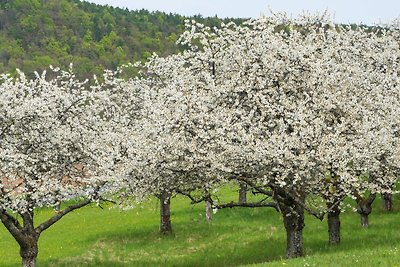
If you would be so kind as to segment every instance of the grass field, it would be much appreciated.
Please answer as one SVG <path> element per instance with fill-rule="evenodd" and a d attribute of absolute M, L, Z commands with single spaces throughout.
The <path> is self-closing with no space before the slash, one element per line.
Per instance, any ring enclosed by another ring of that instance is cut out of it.
<path fill-rule="evenodd" d="M 379 210 L 380 199 L 376 200 L 373 212 L 370 216 L 370 229 L 360 229 L 358 215 L 350 211 L 342 214 L 342 243 L 338 246 L 328 246 L 326 221 L 321 222 L 307 215 L 304 236 L 306 257 L 292 260 L 283 259 L 285 252 L 285 237 L 282 221 L 278 213 L 268 208 L 251 209 L 247 208 L 230 209 L 218 211 L 210 225 L 205 221 L 203 204 L 190 205 L 188 200 L 178 196 L 172 200 L 172 213 L 173 235 L 163 236 L 158 233 L 159 220 L 157 200 L 149 201 L 134 209 L 126 211 L 90 206 L 71 213 L 42 234 L 39 243 L 38 266 L 212 266 L 353 266 L 400 266 L 400 213 L 398 209 L 388 215 Z M 20 266 L 19 247 L 3 226 L 0 226 L 0 266 Z M 53 211 L 49 209 L 37 211 L 37 222 L 52 215 Z M 227 193 L 231 197 L 236 197 L 236 193 Z M 396 198 L 395 209 L 400 204 Z"/>

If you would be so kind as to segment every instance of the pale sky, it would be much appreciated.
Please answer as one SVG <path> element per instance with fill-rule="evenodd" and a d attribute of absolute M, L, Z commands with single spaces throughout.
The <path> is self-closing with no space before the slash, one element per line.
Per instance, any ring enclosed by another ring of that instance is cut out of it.
<path fill-rule="evenodd" d="M 345 23 L 363 23 L 371 25 L 378 23 L 386 23 L 396 18 L 400 17 L 400 0 L 133 0 L 129 1 L 125 0 L 87 0 L 90 2 L 101 4 L 107 4 L 111 6 L 116 6 L 133 10 L 144 8 L 153 11 L 157 10 L 167 12 L 177 13 L 183 15 L 193 15 L 212 16 L 217 15 L 222 18 L 229 17 L 235 17 L 256 18 L 262 15 L 269 15 L 271 10 L 275 12 L 283 11 L 294 17 L 303 11 L 318 12 L 322 13 L 327 9 L 336 22 Z"/>

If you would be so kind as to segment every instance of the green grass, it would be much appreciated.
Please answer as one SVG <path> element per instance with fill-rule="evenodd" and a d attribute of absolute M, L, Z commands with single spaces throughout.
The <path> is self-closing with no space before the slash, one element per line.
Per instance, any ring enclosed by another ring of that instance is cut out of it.
<path fill-rule="evenodd" d="M 172 199 L 172 213 L 173 235 L 163 236 L 158 233 L 159 219 L 157 201 L 153 200 L 131 210 L 123 211 L 116 209 L 101 209 L 95 206 L 86 207 L 70 214 L 42 234 L 39 243 L 38 266 L 238 266 L 242 265 L 257 266 L 394 266 L 400 266 L 400 233 L 399 229 L 400 213 L 396 210 L 388 215 L 379 211 L 380 199 L 376 200 L 373 212 L 370 216 L 370 229 L 359 228 L 359 217 L 352 212 L 347 212 L 342 215 L 342 243 L 338 246 L 328 246 L 327 241 L 327 229 L 326 222 L 321 222 L 312 217 L 307 216 L 304 237 L 306 257 L 298 259 L 288 260 L 283 259 L 285 252 L 285 236 L 282 220 L 277 212 L 268 208 L 251 209 L 247 208 L 222 210 L 215 214 L 211 224 L 207 224 L 205 220 L 203 204 L 191 206 L 188 200 L 181 197 Z M 17 244 L 3 226 L 0 226 L 0 266 L 20 266 L 20 259 Z M 38 222 L 52 215 L 53 211 L 48 209 L 38 210 L 36 217 Z M 236 197 L 236 193 L 226 193 L 231 197 Z M 396 199 L 395 208 L 400 205 Z"/>

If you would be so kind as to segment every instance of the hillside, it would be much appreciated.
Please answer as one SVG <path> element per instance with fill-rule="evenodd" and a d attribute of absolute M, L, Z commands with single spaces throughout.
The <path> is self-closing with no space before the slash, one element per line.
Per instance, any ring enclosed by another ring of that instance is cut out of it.
<path fill-rule="evenodd" d="M 76 73 L 81 78 L 90 77 L 94 74 L 101 74 L 104 68 L 114 69 L 121 64 L 144 59 L 154 52 L 164 55 L 179 51 L 179 47 L 175 43 L 179 35 L 184 30 L 183 21 L 188 18 L 177 14 L 169 14 L 161 12 L 150 12 L 146 10 L 131 11 L 124 9 L 98 5 L 78 0 L 0 0 L 0 73 L 7 72 L 14 72 L 16 67 L 27 73 L 31 73 L 35 70 L 42 71 L 50 65 L 58 66 L 66 68 L 72 61 Z M 215 17 L 208 18 L 197 16 L 191 18 L 212 26 L 220 24 L 221 19 Z M 240 18 L 234 21 L 240 22 Z"/>

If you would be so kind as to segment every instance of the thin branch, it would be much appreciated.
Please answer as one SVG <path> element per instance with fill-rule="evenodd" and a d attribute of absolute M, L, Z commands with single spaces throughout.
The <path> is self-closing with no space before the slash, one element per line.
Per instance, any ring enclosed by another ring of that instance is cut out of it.
<path fill-rule="evenodd" d="M 69 106 L 59 114 L 58 119 L 63 122 L 67 119 L 66 118 L 65 116 L 69 111 L 70 110 L 78 103 L 82 100 L 83 100 L 83 98 L 79 98 L 76 100 Z"/>
<path fill-rule="evenodd" d="M 100 199 L 101 201 L 110 203 L 114 204 L 118 204 L 116 201 L 108 199 L 101 197 Z"/>
<path fill-rule="evenodd" d="M 239 207 L 247 207 L 251 208 L 264 207 L 271 207 L 275 209 L 277 211 L 279 211 L 278 208 L 277 204 L 274 202 L 270 202 L 264 203 L 266 202 L 262 202 L 248 203 L 250 202 L 245 203 L 229 202 L 230 203 L 218 204 L 213 203 L 212 206 L 218 209 L 230 208 Z"/>
<path fill-rule="evenodd" d="M 191 200 L 191 204 L 197 204 L 210 199 L 210 196 L 203 196 L 200 198 L 196 198 L 189 193 L 184 192 L 179 190 L 176 190 L 177 193 L 187 197 Z"/>
<path fill-rule="evenodd" d="M 50 227 L 51 226 L 58 221 L 64 216 L 70 212 L 72 212 L 72 211 L 83 207 L 92 202 L 90 201 L 92 200 L 88 199 L 84 201 L 74 205 L 69 206 L 65 209 L 62 211 L 61 211 L 52 217 L 35 228 L 35 231 L 39 234 Z"/>
<path fill-rule="evenodd" d="M 5 135 L 6 131 L 15 123 L 13 122 L 10 123 L 2 129 L 1 134 L 0 132 L 0 137 L 4 137 L 2 136 Z"/>
<path fill-rule="evenodd" d="M 344 195 L 341 197 L 336 201 L 332 203 L 331 204 L 327 210 L 326 209 L 325 214 L 328 213 L 334 209 L 334 207 L 335 207 L 341 203 L 347 196 L 348 195 Z"/>
<path fill-rule="evenodd" d="M 239 177 L 234 179 L 241 181 L 245 183 L 251 187 L 251 188 L 255 190 L 259 193 L 269 196 L 273 196 L 273 192 L 269 190 L 265 190 L 263 186 L 258 186 L 253 182 L 243 177 Z"/>

